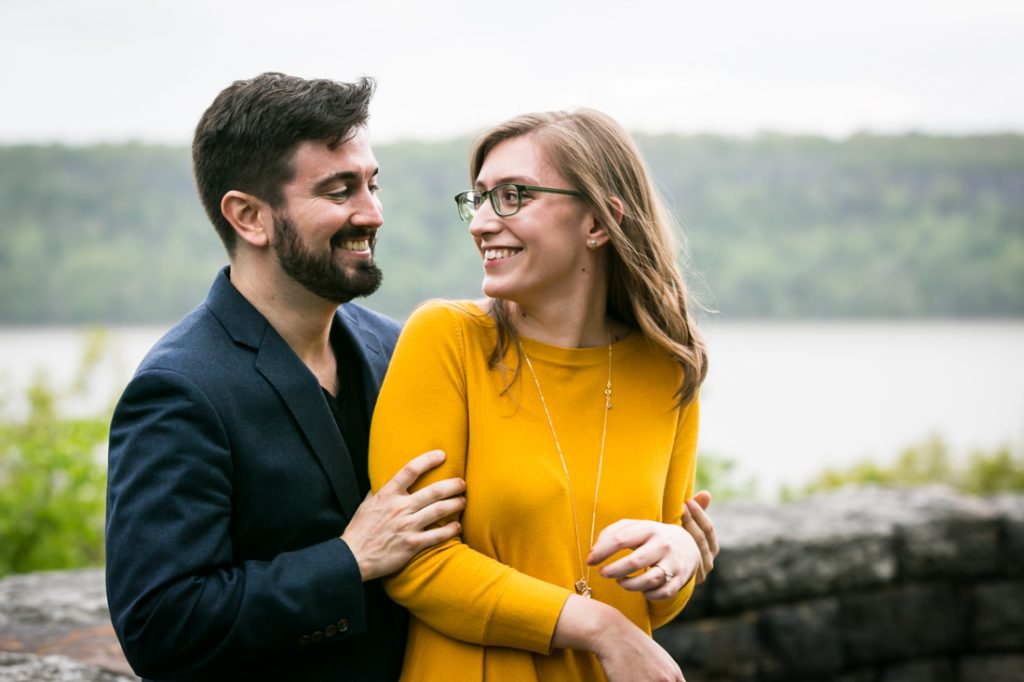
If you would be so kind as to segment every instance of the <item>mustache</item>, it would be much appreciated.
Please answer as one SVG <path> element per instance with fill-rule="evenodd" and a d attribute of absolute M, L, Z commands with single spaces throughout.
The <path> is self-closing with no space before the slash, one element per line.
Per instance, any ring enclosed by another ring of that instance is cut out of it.
<path fill-rule="evenodd" d="M 342 228 L 333 234 L 330 240 L 330 244 L 332 248 L 338 248 L 343 241 L 348 241 L 364 239 L 369 240 L 371 250 L 375 247 L 376 239 L 376 231 L 365 229 L 346 229 Z"/>

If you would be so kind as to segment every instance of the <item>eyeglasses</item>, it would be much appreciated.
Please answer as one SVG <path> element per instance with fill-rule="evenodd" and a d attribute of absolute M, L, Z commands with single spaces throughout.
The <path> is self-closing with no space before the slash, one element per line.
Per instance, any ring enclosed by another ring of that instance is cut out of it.
<path fill-rule="evenodd" d="M 485 200 L 489 198 L 495 214 L 501 217 L 506 217 L 514 215 L 521 209 L 523 194 L 531 192 L 541 192 L 554 193 L 582 197 L 583 195 L 577 191 L 509 183 L 503 183 L 484 191 L 470 190 L 459 193 L 454 197 L 461 219 L 466 222 L 471 222 Z"/>

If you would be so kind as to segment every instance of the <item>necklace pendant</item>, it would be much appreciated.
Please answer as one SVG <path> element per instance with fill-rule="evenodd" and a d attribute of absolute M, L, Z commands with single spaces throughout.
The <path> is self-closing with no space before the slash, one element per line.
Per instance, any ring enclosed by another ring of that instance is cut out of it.
<path fill-rule="evenodd" d="M 586 578 L 582 578 L 576 582 L 574 586 L 577 593 L 585 598 L 589 599 L 592 598 L 592 589 L 587 583 Z"/>

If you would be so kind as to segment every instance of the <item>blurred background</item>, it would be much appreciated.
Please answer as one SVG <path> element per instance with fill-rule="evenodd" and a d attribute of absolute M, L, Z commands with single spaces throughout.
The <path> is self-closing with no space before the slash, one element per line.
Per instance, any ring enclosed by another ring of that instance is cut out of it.
<path fill-rule="evenodd" d="M 474 134 L 522 111 L 589 106 L 606 111 L 633 132 L 686 236 L 685 264 L 709 344 L 711 369 L 702 397 L 701 479 L 719 498 L 787 499 L 850 480 L 892 483 L 943 481 L 977 494 L 1024 487 L 1024 92 L 1019 83 L 1024 54 L 1024 12 L 1019 3 L 995 1 L 723 2 L 637 1 L 605 10 L 590 2 L 335 2 L 41 1 L 0 3 L 0 402 L 0 574 L 101 563 L 106 428 L 113 403 L 141 357 L 171 324 L 200 302 L 225 256 L 191 186 L 189 146 L 193 126 L 217 93 L 232 81 L 270 70 L 346 81 L 367 74 L 379 81 L 370 127 L 381 169 L 385 223 L 378 246 L 385 286 L 364 304 L 401 319 L 425 298 L 479 296 L 480 262 L 450 197 L 467 186 L 466 154 Z"/>

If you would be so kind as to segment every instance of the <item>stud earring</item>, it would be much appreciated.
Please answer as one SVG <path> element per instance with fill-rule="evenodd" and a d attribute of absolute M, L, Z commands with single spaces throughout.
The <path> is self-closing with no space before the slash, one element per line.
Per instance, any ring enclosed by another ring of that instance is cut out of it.
<path fill-rule="evenodd" d="M 596 250 L 598 244 L 597 240 L 593 239 L 591 239 L 587 241 L 587 245 L 590 250 Z"/>

